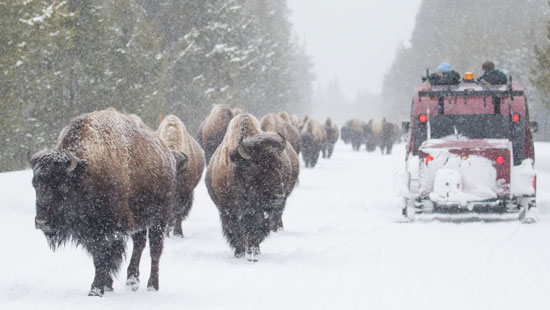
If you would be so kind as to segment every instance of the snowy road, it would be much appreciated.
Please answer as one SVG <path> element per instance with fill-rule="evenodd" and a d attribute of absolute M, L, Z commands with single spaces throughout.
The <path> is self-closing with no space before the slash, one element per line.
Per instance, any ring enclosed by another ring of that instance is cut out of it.
<path fill-rule="evenodd" d="M 31 185 L 32 171 L 25 171 L 0 174 L 0 234 L 2 238 L 0 261 L 0 309 L 283 309 L 550 309 L 550 144 L 536 144 L 538 179 L 538 204 L 541 209 L 541 219 L 537 225 L 522 225 L 516 222 L 455 224 L 438 222 L 398 224 L 400 199 L 393 197 L 394 174 L 403 167 L 404 146 L 395 147 L 393 156 L 382 156 L 378 153 L 351 152 L 352 147 L 339 143 L 331 160 L 321 160 L 315 169 L 302 169 L 299 186 L 290 197 L 284 217 L 285 231 L 270 236 L 263 244 L 259 263 L 252 263 L 234 258 L 222 235 L 217 211 L 207 194 L 204 183 L 200 183 L 191 215 L 184 224 L 185 239 L 170 239 L 166 242 L 160 270 L 160 293 L 151 293 L 142 288 L 136 294 L 124 288 L 126 261 L 114 285 L 115 291 L 100 299 L 86 296 L 93 277 L 93 263 L 82 250 L 68 247 L 55 253 L 51 252 L 42 233 L 34 229 L 34 191 Z M 150 259 L 145 253 L 141 266 L 142 285 L 148 279 Z"/>

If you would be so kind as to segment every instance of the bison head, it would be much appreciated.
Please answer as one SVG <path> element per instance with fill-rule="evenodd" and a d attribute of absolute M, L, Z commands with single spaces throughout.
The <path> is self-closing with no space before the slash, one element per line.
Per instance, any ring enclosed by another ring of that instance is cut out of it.
<path fill-rule="evenodd" d="M 349 127 L 345 126 L 344 125 L 341 129 L 341 139 L 347 144 L 351 142 L 351 130 Z"/>
<path fill-rule="evenodd" d="M 282 164 L 283 166 L 282 154 L 286 147 L 286 141 L 283 136 L 269 133 L 265 133 L 241 140 L 238 145 L 230 153 L 230 159 L 236 165 L 239 190 L 250 196 L 249 199 L 260 201 L 267 209 L 273 203 L 278 203 L 285 197 L 284 184 L 282 173 Z"/>
<path fill-rule="evenodd" d="M 281 153 L 285 150 L 286 144 L 286 140 L 283 136 L 279 134 L 266 133 L 243 139 L 241 139 L 237 147 L 230 153 L 231 160 L 238 166 L 244 164 L 248 166 L 259 166 L 280 167 L 281 163 Z"/>
<path fill-rule="evenodd" d="M 87 168 L 87 161 L 77 158 L 69 152 L 49 151 L 51 152 L 40 152 L 32 156 L 31 161 L 34 177 L 33 175 L 32 183 L 36 193 L 36 213 L 35 222 L 36 228 L 42 230 L 45 234 L 52 248 L 54 248 L 65 240 L 67 229 L 67 209 L 76 198 L 76 190 L 80 183 L 80 180 Z"/>
<path fill-rule="evenodd" d="M 172 154 L 176 162 L 176 170 L 178 175 L 184 172 L 186 172 L 188 165 L 188 156 L 187 156 L 182 152 L 171 150 Z"/>

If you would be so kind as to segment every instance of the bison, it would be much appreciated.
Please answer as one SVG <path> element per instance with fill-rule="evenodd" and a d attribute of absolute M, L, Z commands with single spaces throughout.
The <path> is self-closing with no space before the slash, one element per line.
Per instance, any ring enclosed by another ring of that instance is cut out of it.
<path fill-rule="evenodd" d="M 132 235 L 134 247 L 127 274 L 127 284 L 135 291 L 139 285 L 139 264 L 148 234 L 151 254 L 151 274 L 147 285 L 150 290 L 159 290 L 159 262 L 163 246 L 164 230 L 172 216 L 176 183 L 176 168 L 186 166 L 186 155 L 171 151 L 167 145 L 151 131 L 142 129 L 130 118 L 111 108 L 79 116 L 71 120 L 70 124 L 63 129 L 53 150 L 40 152 L 33 155 L 31 161 L 34 176 L 32 182 L 36 192 L 36 211 L 35 226 L 43 231 L 52 250 L 68 242 L 74 242 L 91 254 L 95 268 L 95 277 L 91 285 L 90 296 L 102 296 L 105 290 L 112 290 L 112 275 L 118 271 L 124 255 L 127 236 Z"/>
<path fill-rule="evenodd" d="M 299 116 L 295 114 L 291 114 L 289 115 L 290 119 L 290 123 L 297 129 L 300 130 L 301 124 L 301 122 Z"/>
<path fill-rule="evenodd" d="M 299 143 L 299 135 L 293 131 L 296 129 L 291 125 L 287 123 L 277 115 L 270 112 L 261 119 L 260 124 L 262 131 L 278 134 L 285 138 L 287 144 L 283 156 L 289 158 L 291 166 L 291 174 L 289 180 L 284 180 L 285 184 L 286 200 L 294 188 L 298 180 L 299 174 L 299 159 L 298 155 L 290 141 L 295 141 Z M 283 228 L 282 217 L 282 210 L 278 217 L 278 218 L 274 220 L 275 224 L 273 231 L 276 231 Z M 283 203 L 283 208 L 284 208 L 285 203 Z"/>
<path fill-rule="evenodd" d="M 326 120 L 324 127 L 326 135 L 326 140 L 324 145 L 322 149 L 322 157 L 325 158 L 330 158 L 332 155 L 334 148 L 335 145 L 339 138 L 339 133 L 338 126 L 334 123 L 330 117 Z"/>
<path fill-rule="evenodd" d="M 365 133 L 367 147 L 367 151 L 374 151 L 378 145 L 382 153 L 391 154 L 392 148 L 394 143 L 399 140 L 400 136 L 400 131 L 399 127 L 395 124 L 388 122 L 385 118 L 378 122 L 369 121 L 369 124 L 366 126 Z"/>
<path fill-rule="evenodd" d="M 363 129 L 364 135 L 363 139 L 366 146 L 366 150 L 369 152 L 373 152 L 380 143 L 380 141 L 381 123 L 375 122 L 374 120 L 370 119 L 368 123 L 365 125 L 363 125 Z"/>
<path fill-rule="evenodd" d="M 298 130 L 294 126 L 288 122 L 285 122 L 283 118 L 276 114 L 272 113 L 268 113 L 261 119 L 260 123 L 262 131 L 270 131 L 279 133 L 284 136 L 293 148 L 297 155 L 299 155 L 301 147 L 300 134 Z"/>
<path fill-rule="evenodd" d="M 306 167 L 315 167 L 319 157 L 322 148 L 326 140 L 326 134 L 323 126 L 312 118 L 307 118 L 304 123 L 302 127 L 301 134 L 301 141 L 302 157 L 305 163 Z"/>
<path fill-rule="evenodd" d="M 246 256 L 249 261 L 257 261 L 257 256 L 260 252 L 260 244 L 273 228 L 274 219 L 278 219 L 282 211 L 287 195 L 285 181 L 290 179 L 291 169 L 290 161 L 286 155 L 287 143 L 284 138 L 277 134 L 261 132 L 259 123 L 256 118 L 249 114 L 244 113 L 232 118 L 223 141 L 214 153 L 208 166 L 205 178 L 207 189 L 219 211 L 224 234 L 234 252 L 235 257 L 241 257 Z"/>
<path fill-rule="evenodd" d="M 229 123 L 234 116 L 234 111 L 226 105 L 219 104 L 219 105 L 214 106 L 210 113 L 200 125 L 197 140 L 204 150 L 207 165 L 212 155 L 222 141 Z"/>
<path fill-rule="evenodd" d="M 183 237 L 182 222 L 188 215 L 193 203 L 194 190 L 201 178 L 205 163 L 204 153 L 201 147 L 189 133 L 181 120 L 173 115 L 168 115 L 162 121 L 157 130 L 157 134 L 163 139 L 172 150 L 180 152 L 187 156 L 188 162 L 185 169 L 177 172 L 176 206 L 174 223 L 173 224 L 173 235 Z"/>
<path fill-rule="evenodd" d="M 357 151 L 360 149 L 361 145 L 364 141 L 365 137 L 365 128 L 366 124 L 362 121 L 357 119 L 352 119 L 347 121 L 341 129 L 341 138 L 346 144 L 351 143 L 353 150 Z"/>

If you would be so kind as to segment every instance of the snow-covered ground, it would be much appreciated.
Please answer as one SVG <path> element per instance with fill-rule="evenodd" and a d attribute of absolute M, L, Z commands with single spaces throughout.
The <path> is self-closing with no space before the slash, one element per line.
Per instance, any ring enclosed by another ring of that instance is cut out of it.
<path fill-rule="evenodd" d="M 143 286 L 148 278 L 150 261 L 146 249 L 141 267 L 142 287 L 135 293 L 125 289 L 126 261 L 114 285 L 115 291 L 100 298 L 86 297 L 93 277 L 93 263 L 81 248 L 67 247 L 54 253 L 49 249 L 42 233 L 34 228 L 34 191 L 31 184 L 32 172 L 28 170 L 0 174 L 0 309 L 321 309 L 550 309 L 550 160 L 550 144 L 536 143 L 538 182 L 538 205 L 541 210 L 540 222 L 534 225 L 523 225 L 516 222 L 486 223 L 398 223 L 400 199 L 393 197 L 394 174 L 403 167 L 404 146 L 397 146 L 392 156 L 383 156 L 378 153 L 352 152 L 350 146 L 339 143 L 331 160 L 321 160 L 315 169 L 302 169 L 299 185 L 290 197 L 284 217 L 285 231 L 271 235 L 262 243 L 260 261 L 256 263 L 234 258 L 222 235 L 217 211 L 207 193 L 203 181 L 198 187 L 194 206 L 184 227 L 185 239 L 167 239 L 161 261 L 159 293 L 148 292 Z"/>

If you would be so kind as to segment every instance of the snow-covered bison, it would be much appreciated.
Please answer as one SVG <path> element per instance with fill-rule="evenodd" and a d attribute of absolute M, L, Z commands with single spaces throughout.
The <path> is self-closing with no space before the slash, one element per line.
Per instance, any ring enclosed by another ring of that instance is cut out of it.
<path fill-rule="evenodd" d="M 283 228 L 282 215 L 286 201 L 286 200 L 294 188 L 298 180 L 299 174 L 299 159 L 298 155 L 290 141 L 293 140 L 299 143 L 299 135 L 293 126 L 286 122 L 276 114 L 270 113 L 261 118 L 260 124 L 262 131 L 269 132 L 283 136 L 287 142 L 286 145 L 285 150 L 282 155 L 283 158 L 288 157 L 290 164 L 291 171 L 289 180 L 284 180 L 286 197 L 281 212 L 276 214 L 277 218 L 274 221 L 275 227 L 271 230 L 276 231 Z"/>
<path fill-rule="evenodd" d="M 291 168 L 289 160 L 285 153 L 286 143 L 285 139 L 277 134 L 261 132 L 259 122 L 252 115 L 244 113 L 235 117 L 230 123 L 223 141 L 214 153 L 208 166 L 205 179 L 208 192 L 219 210 L 223 232 L 233 250 L 236 257 L 246 256 L 249 261 L 257 261 L 256 257 L 260 252 L 260 244 L 273 228 L 274 221 L 282 211 L 287 195 L 284 181 L 290 179 Z"/>
<path fill-rule="evenodd" d="M 315 167 L 319 157 L 322 148 L 326 140 L 326 134 L 324 129 L 322 125 L 313 119 L 308 117 L 302 127 L 301 134 L 301 142 L 302 156 L 305 163 L 306 167 Z"/>
<path fill-rule="evenodd" d="M 185 154 L 188 158 L 188 162 L 185 169 L 177 172 L 177 181 L 175 215 L 173 226 L 173 235 L 183 237 L 182 222 L 188 215 L 193 203 L 194 190 L 201 178 L 205 164 L 205 160 L 202 148 L 189 133 L 181 120 L 173 115 L 168 115 L 162 121 L 157 130 L 157 134 L 164 140 L 171 149 Z"/>
<path fill-rule="evenodd" d="M 380 122 L 376 122 L 371 119 L 365 127 L 364 125 L 364 137 L 367 151 L 371 152 L 375 150 L 378 145 L 382 153 L 391 154 L 392 149 L 395 142 L 399 139 L 400 135 L 400 131 L 399 127 L 395 124 L 388 122 L 384 117 Z"/>
<path fill-rule="evenodd" d="M 381 122 L 381 130 L 380 135 L 378 140 L 379 142 L 379 146 L 383 155 L 384 153 L 391 154 L 393 146 L 393 144 L 399 140 L 401 133 L 399 126 L 393 123 L 389 122 L 384 118 Z"/>
<path fill-rule="evenodd" d="M 132 235 L 134 248 L 128 269 L 127 285 L 136 290 L 139 285 L 139 263 L 148 233 L 151 252 L 151 274 L 147 285 L 150 290 L 159 290 L 159 263 L 162 250 L 165 227 L 170 220 L 173 210 L 177 166 L 184 167 L 186 163 L 186 155 L 171 151 L 167 145 L 151 131 L 142 129 L 130 118 L 111 108 L 75 117 L 62 131 L 54 150 L 38 152 L 32 156 L 31 163 L 34 175 L 32 182 L 36 192 L 36 211 L 35 226 L 43 231 L 52 250 L 68 242 L 75 242 L 91 254 L 95 268 L 95 277 L 91 286 L 89 296 L 102 296 L 105 290 L 112 290 L 112 275 L 118 271 L 125 254 L 127 236 Z"/>
<path fill-rule="evenodd" d="M 206 160 L 206 164 L 208 164 L 212 155 L 223 140 L 225 134 L 229 123 L 234 116 L 234 111 L 229 106 L 220 104 L 215 106 L 214 106 L 210 113 L 200 125 L 197 138 L 198 143 L 201 145 L 204 151 Z M 236 109 L 235 112 L 239 112 Z"/>
<path fill-rule="evenodd" d="M 341 138 L 346 144 L 351 143 L 353 150 L 357 151 L 360 149 L 361 145 L 364 141 L 364 129 L 366 125 L 363 121 L 356 119 L 352 119 L 347 121 L 341 129 Z"/>
<path fill-rule="evenodd" d="M 322 152 L 322 157 L 325 158 L 330 158 L 332 155 L 334 148 L 335 145 L 339 138 L 339 131 L 338 126 L 334 123 L 330 117 L 326 120 L 324 127 L 326 135 L 326 141 L 323 147 Z"/>

